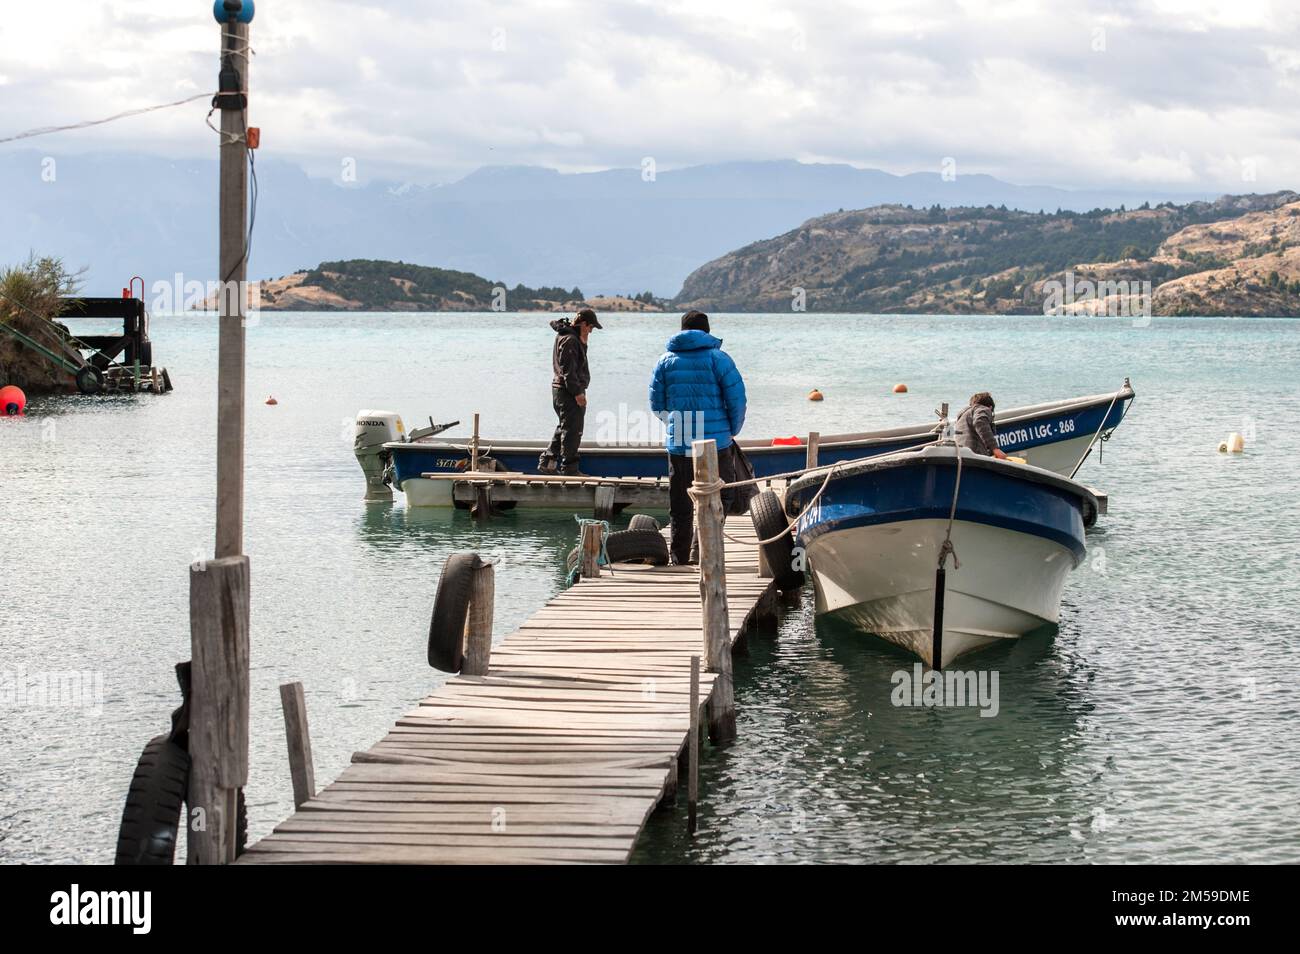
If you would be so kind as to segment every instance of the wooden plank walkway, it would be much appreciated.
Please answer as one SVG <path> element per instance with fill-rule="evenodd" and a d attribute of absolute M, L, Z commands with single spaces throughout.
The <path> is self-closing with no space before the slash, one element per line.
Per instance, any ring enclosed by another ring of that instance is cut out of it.
<path fill-rule="evenodd" d="M 327 787 L 240 857 L 240 863 L 508 863 L 625 862 L 655 805 L 675 795 L 681 757 L 689 734 L 690 656 L 704 657 L 698 569 L 617 566 L 565 590 L 493 648 L 487 677 L 455 676 L 399 719 L 394 728 Z M 775 614 L 776 592 L 769 579 L 759 578 L 757 548 L 726 542 L 728 611 L 733 646 L 762 620 Z M 749 516 L 727 518 L 727 531 L 736 538 L 755 539 Z M 712 685 L 712 675 L 701 672 L 700 703 L 705 708 Z"/>

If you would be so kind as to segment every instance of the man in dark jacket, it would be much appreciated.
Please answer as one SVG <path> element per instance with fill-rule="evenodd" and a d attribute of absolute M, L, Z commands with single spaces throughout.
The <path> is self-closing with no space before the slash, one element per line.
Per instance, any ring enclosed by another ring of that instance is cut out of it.
<path fill-rule="evenodd" d="M 979 392 L 971 397 L 969 405 L 959 413 L 956 422 L 956 441 L 959 446 L 966 447 L 981 455 L 1004 459 L 1008 456 L 998 447 L 993 423 L 994 401 L 989 392 Z"/>
<path fill-rule="evenodd" d="M 556 333 L 552 351 L 553 367 L 552 394 L 554 408 L 558 421 L 551 443 L 539 458 L 538 471 L 544 473 L 559 472 L 566 475 L 579 476 L 579 446 L 582 436 L 587 403 L 586 392 L 590 379 L 587 355 L 587 343 L 591 330 L 602 328 L 593 309 L 581 309 L 572 323 L 566 318 L 550 322 Z"/>
<path fill-rule="evenodd" d="M 695 310 L 682 317 L 681 331 L 668 341 L 666 351 L 654 368 L 649 391 L 650 410 L 666 422 L 670 480 L 671 550 L 675 564 L 689 563 L 692 545 L 694 505 L 687 491 L 693 480 L 692 440 L 712 439 L 717 442 L 720 478 L 726 483 L 735 480 L 733 438 L 743 427 L 746 410 L 745 384 L 732 358 L 720 349 L 721 340 L 710 335 L 708 316 Z M 723 506 L 729 510 L 731 491 L 723 491 Z"/>

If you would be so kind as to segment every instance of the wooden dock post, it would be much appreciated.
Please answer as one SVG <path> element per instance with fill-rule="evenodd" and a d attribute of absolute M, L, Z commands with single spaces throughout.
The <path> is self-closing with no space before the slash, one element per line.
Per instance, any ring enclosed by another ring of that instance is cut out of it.
<path fill-rule="evenodd" d="M 613 518 L 615 505 L 615 484 L 603 483 L 596 486 L 594 493 L 594 519 L 608 521 Z"/>
<path fill-rule="evenodd" d="M 704 655 L 707 669 L 716 675 L 709 699 L 709 735 L 715 745 L 735 739 L 736 725 L 729 617 L 727 602 L 725 556 L 723 526 L 725 518 L 719 490 L 704 491 L 720 479 L 716 440 L 695 440 L 692 445 L 694 468 L 695 516 L 699 545 L 700 587 L 703 615 Z"/>
<path fill-rule="evenodd" d="M 699 742 L 700 737 L 699 724 L 699 700 L 700 660 L 699 656 L 692 656 L 691 663 L 689 700 L 690 712 L 688 747 L 688 834 L 694 835 L 697 827 Z"/>
<path fill-rule="evenodd" d="M 816 468 L 819 464 L 819 449 L 820 437 L 819 432 L 814 431 L 808 434 L 806 446 L 806 456 L 805 469 L 811 469 Z"/>
<path fill-rule="evenodd" d="M 293 682 L 280 685 L 280 693 L 284 718 L 288 753 L 295 808 L 299 808 L 316 794 L 314 768 L 303 686 L 301 682 Z"/>
<path fill-rule="evenodd" d="M 194 564 L 190 572 L 190 612 L 192 657 L 189 744 L 191 767 L 188 794 L 187 842 L 191 864 L 225 864 L 235 859 L 237 798 L 248 777 L 249 687 L 249 562 L 246 556 L 231 556 Z"/>
<path fill-rule="evenodd" d="M 597 577 L 599 573 L 599 559 L 602 547 L 602 526 L 594 521 L 582 524 L 581 548 L 580 559 L 581 577 L 586 578 Z"/>
<path fill-rule="evenodd" d="M 471 452 L 470 467 L 470 473 L 478 473 L 479 469 L 479 449 L 480 445 L 479 432 L 480 414 L 476 411 L 473 415 L 473 428 L 470 448 Z"/>
<path fill-rule="evenodd" d="M 464 657 L 461 670 L 461 675 L 484 676 L 488 674 L 492 643 L 492 634 L 494 610 L 494 564 L 485 563 L 475 569 L 464 638 Z"/>

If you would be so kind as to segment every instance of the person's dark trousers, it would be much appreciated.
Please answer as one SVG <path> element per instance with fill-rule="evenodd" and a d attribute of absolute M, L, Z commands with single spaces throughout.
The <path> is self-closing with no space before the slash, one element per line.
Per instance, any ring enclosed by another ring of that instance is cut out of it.
<path fill-rule="evenodd" d="M 569 393 L 565 388 L 552 388 L 553 404 L 558 420 L 550 445 L 542 456 L 543 460 L 553 460 L 562 471 L 577 471 L 579 462 L 579 446 L 584 428 L 585 408 L 578 404 L 575 396 Z"/>
<path fill-rule="evenodd" d="M 694 529 L 693 523 L 694 503 L 687 492 L 694 479 L 693 460 L 690 456 L 669 453 L 670 522 L 671 552 L 675 564 L 683 565 L 694 561 L 693 557 Z M 723 482 L 732 482 L 735 478 L 734 459 L 730 445 L 719 452 L 719 476 Z M 734 496 L 734 489 L 724 489 L 721 493 L 724 513 L 729 510 Z"/>

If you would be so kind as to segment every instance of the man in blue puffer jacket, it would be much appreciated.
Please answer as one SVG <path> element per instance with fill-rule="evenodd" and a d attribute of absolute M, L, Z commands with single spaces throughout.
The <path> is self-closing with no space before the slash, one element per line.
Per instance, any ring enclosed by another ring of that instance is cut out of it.
<path fill-rule="evenodd" d="M 721 340 L 709 334 L 708 315 L 692 310 L 681 319 L 681 331 L 668 341 L 666 351 L 655 366 L 649 390 L 650 410 L 666 422 L 670 483 L 671 548 L 675 564 L 689 563 L 693 533 L 693 503 L 686 491 L 693 479 L 692 440 L 712 439 L 717 442 L 720 478 L 727 483 L 735 479 L 732 442 L 743 426 L 746 409 L 745 384 L 732 358 L 720 349 Z M 723 491 L 723 509 L 729 509 L 734 493 Z"/>

